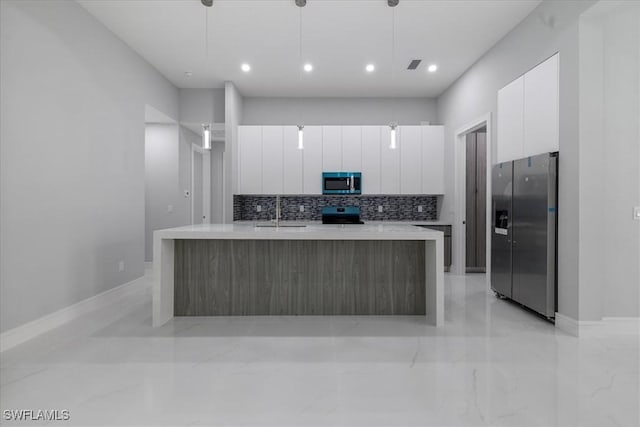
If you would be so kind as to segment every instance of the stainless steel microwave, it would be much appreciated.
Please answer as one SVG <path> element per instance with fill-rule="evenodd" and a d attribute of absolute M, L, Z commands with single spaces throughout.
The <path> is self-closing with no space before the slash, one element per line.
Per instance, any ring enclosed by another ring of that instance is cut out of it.
<path fill-rule="evenodd" d="M 323 194 L 332 195 L 358 195 L 362 194 L 362 181 L 361 172 L 323 172 L 322 177 L 322 190 Z"/>

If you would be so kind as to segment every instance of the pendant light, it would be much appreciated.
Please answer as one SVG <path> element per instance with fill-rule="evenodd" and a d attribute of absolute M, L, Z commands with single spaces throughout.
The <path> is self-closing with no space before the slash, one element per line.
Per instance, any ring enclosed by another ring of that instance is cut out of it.
<path fill-rule="evenodd" d="M 392 9 L 392 29 L 391 42 L 392 46 L 391 53 L 391 90 L 393 95 L 394 89 L 394 72 L 395 50 L 395 9 Z M 395 115 L 395 104 L 396 100 L 394 96 L 392 102 L 392 121 L 389 126 L 390 126 L 390 142 L 389 149 L 394 150 L 397 148 L 397 136 L 396 134 L 397 122 L 394 121 Z M 389 2 L 389 6 L 393 8 L 397 5 L 397 2 Z"/>
<path fill-rule="evenodd" d="M 393 150 L 395 150 L 397 148 L 396 137 L 396 130 L 397 124 L 393 123 L 390 126 L 391 129 L 390 134 L 390 144 L 389 148 Z"/>
<path fill-rule="evenodd" d="M 203 124 L 202 127 L 202 147 L 207 150 L 211 150 L 212 147 L 211 142 L 211 125 L 209 124 Z"/>
<path fill-rule="evenodd" d="M 304 126 L 302 125 L 298 125 L 298 144 L 297 148 L 300 150 L 303 150 L 304 148 L 304 140 L 303 142 L 304 136 L 303 132 Z"/>

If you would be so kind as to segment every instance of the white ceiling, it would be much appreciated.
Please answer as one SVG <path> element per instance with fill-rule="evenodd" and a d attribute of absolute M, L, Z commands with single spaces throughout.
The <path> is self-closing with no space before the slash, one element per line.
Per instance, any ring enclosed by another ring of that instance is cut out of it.
<path fill-rule="evenodd" d="M 385 0 L 309 0 L 304 8 L 295 7 L 294 0 L 215 0 L 212 8 L 205 8 L 199 0 L 77 0 L 80 4 L 180 88 L 204 88 L 221 87 L 226 80 L 234 81 L 243 96 L 300 96 L 363 97 L 393 96 L 430 97 L 438 96 L 470 66 L 539 4 L 540 0 L 482 0 L 462 1 L 400 0 L 399 6 L 390 9 Z M 405 70 L 413 58 L 424 59 L 416 71 Z M 308 74 L 301 71 L 301 64 L 306 61 L 313 63 L 314 71 Z M 364 68 L 369 61 L 377 65 L 374 73 L 366 74 Z M 438 63 L 439 70 L 432 74 L 425 71 L 429 63 Z M 239 69 L 242 62 L 250 62 L 252 70 L 245 74 Z M 194 73 L 189 79 L 185 75 L 186 70 Z M 302 28 L 302 55 L 299 35 Z"/>

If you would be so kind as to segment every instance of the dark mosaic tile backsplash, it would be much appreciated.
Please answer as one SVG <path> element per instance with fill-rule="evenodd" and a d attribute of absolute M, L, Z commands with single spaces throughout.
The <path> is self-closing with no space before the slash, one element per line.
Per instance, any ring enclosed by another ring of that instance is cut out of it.
<path fill-rule="evenodd" d="M 312 221 L 321 220 L 321 211 L 323 206 L 360 206 L 362 213 L 361 219 L 365 221 L 394 220 L 406 220 L 425 221 L 438 219 L 438 196 L 424 195 L 367 195 L 359 196 L 287 195 L 281 197 L 281 220 L 295 220 Z M 234 195 L 234 220 L 268 220 L 275 217 L 276 195 Z M 383 206 L 383 213 L 378 212 L 378 206 Z M 261 208 L 261 212 L 256 212 L 258 204 Z M 300 205 L 304 206 L 304 212 L 300 212 Z M 422 212 L 418 212 L 418 207 L 422 205 Z"/>

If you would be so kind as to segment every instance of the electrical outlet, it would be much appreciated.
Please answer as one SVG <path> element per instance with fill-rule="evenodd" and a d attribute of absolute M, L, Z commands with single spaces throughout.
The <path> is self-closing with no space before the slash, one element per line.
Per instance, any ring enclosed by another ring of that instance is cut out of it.
<path fill-rule="evenodd" d="M 419 212 L 423 212 L 423 207 L 424 206 L 420 205 L 417 207 L 417 211 Z"/>
<path fill-rule="evenodd" d="M 261 205 L 256 205 L 256 212 L 261 212 L 262 210 Z"/>
<path fill-rule="evenodd" d="M 378 212 L 381 213 L 383 212 L 383 207 L 384 206 L 380 205 L 378 207 Z"/>
<path fill-rule="evenodd" d="M 299 212 L 303 213 L 305 210 L 304 205 L 300 205 L 299 208 Z"/>
<path fill-rule="evenodd" d="M 119 272 L 123 272 L 125 269 L 125 265 L 124 261 L 120 260 L 122 261 L 119 261 L 118 266 L 118 270 Z"/>
<path fill-rule="evenodd" d="M 168 213 L 172 213 L 173 211 L 173 205 L 169 204 L 171 205 L 168 205 L 167 211 Z"/>

